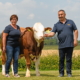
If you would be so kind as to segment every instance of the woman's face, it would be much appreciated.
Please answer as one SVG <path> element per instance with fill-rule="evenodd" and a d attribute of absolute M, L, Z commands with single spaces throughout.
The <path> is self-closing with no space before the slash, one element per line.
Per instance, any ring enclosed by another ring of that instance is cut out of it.
<path fill-rule="evenodd" d="M 14 17 L 11 21 L 12 26 L 13 25 L 17 25 L 16 24 L 18 20 L 15 18 Z"/>

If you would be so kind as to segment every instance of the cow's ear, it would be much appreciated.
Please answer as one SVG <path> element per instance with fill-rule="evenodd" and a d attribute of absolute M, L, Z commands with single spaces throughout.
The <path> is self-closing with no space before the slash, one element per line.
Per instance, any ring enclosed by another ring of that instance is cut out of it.
<path fill-rule="evenodd" d="M 33 31 L 33 28 L 31 27 L 26 27 L 25 29 L 28 31 Z"/>
<path fill-rule="evenodd" d="M 53 29 L 51 27 L 47 27 L 46 29 L 45 27 L 45 31 L 51 31 Z"/>

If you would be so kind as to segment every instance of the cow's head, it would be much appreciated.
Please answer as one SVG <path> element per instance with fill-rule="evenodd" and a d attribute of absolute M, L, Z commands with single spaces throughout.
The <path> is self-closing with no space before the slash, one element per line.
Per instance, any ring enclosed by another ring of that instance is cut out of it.
<path fill-rule="evenodd" d="M 27 32 L 28 31 L 32 31 L 34 35 L 35 40 L 37 41 L 39 47 L 40 43 L 44 40 L 44 32 L 47 31 L 48 32 L 52 30 L 53 29 L 49 27 L 45 28 L 44 27 L 41 23 L 37 22 L 39 23 L 35 23 L 33 27 L 26 27 Z"/>
<path fill-rule="evenodd" d="M 34 35 L 34 36 L 36 40 L 41 41 L 44 37 L 44 32 L 48 30 L 50 31 L 53 30 L 49 27 L 45 28 L 44 27 L 41 23 L 35 23 L 33 27 Z"/>

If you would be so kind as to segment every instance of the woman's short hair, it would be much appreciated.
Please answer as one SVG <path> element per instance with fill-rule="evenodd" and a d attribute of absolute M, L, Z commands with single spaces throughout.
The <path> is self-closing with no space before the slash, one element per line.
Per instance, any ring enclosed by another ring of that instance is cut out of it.
<path fill-rule="evenodd" d="M 16 18 L 18 22 L 18 16 L 15 14 L 14 14 L 10 16 L 10 21 L 14 18 Z"/>

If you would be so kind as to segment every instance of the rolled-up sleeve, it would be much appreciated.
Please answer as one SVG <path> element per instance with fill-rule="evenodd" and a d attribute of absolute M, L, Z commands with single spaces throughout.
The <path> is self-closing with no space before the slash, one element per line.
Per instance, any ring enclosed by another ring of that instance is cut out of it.
<path fill-rule="evenodd" d="M 57 28 L 55 23 L 52 30 L 52 32 L 56 32 L 55 33 L 57 32 Z"/>
<path fill-rule="evenodd" d="M 72 24 L 73 30 L 77 30 L 76 24 L 72 21 Z"/>

